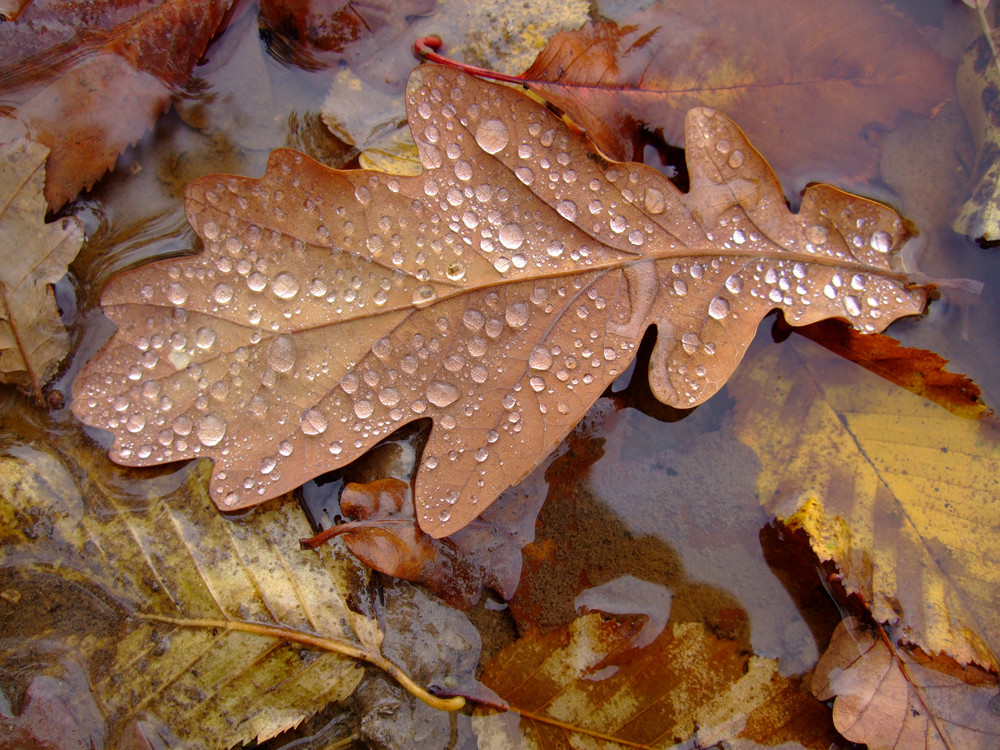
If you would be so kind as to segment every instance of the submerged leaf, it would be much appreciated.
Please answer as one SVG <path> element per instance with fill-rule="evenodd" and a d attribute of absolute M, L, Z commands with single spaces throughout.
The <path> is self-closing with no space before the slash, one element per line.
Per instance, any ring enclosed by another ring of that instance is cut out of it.
<path fill-rule="evenodd" d="M 60 320 L 52 286 L 63 277 L 83 243 L 83 230 L 74 218 L 65 218 L 50 224 L 44 222 L 46 207 L 43 194 L 47 148 L 26 140 L 0 145 L 0 382 L 13 383 L 41 398 L 41 389 L 68 351 L 69 337 Z"/>
<path fill-rule="evenodd" d="M 528 86 L 559 107 L 584 127 L 604 153 L 623 160 L 635 158 L 633 139 L 644 129 L 660 132 L 670 144 L 683 145 L 683 113 L 695 106 L 712 106 L 735 119 L 783 177 L 799 185 L 835 170 L 863 178 L 877 174 L 879 139 L 870 135 L 873 128 L 891 128 L 901 111 L 930 112 L 952 95 L 947 66 L 907 18 L 873 0 L 829 0 L 818 5 L 790 0 L 770 0 L 765 4 L 728 0 L 706 3 L 699 0 L 678 0 L 657 3 L 632 15 L 621 24 L 598 20 L 576 31 L 558 34 L 521 78 Z"/>
<path fill-rule="evenodd" d="M 1000 720 L 995 707 L 997 685 L 995 677 L 972 668 L 962 670 L 936 664 L 925 657 L 910 654 L 863 628 L 855 618 L 848 618 L 837 627 L 827 651 L 820 660 L 813 677 L 813 691 L 820 700 L 835 698 L 832 717 L 837 728 L 847 739 L 865 744 L 871 750 L 905 750 L 909 748 L 983 750 L 1000 746 Z"/>
<path fill-rule="evenodd" d="M 801 691 L 795 681 L 779 676 L 776 661 L 743 654 L 736 642 L 717 638 L 700 623 L 672 622 L 648 646 L 636 647 L 643 630 L 643 617 L 610 617 L 597 612 L 581 616 L 568 626 L 542 635 L 525 635 L 486 664 L 481 680 L 509 704 L 511 714 L 479 713 L 473 722 L 481 747 L 567 748 L 598 740 L 645 748 L 666 748 L 689 742 L 693 747 L 706 747 L 738 738 L 774 745 L 790 739 L 819 750 L 830 746 L 830 729 L 827 709 Z"/>
<path fill-rule="evenodd" d="M 847 591 L 866 603 L 878 623 L 898 623 L 899 635 L 930 653 L 944 652 L 958 661 L 996 668 L 1000 645 L 1000 625 L 995 614 L 1000 596 L 1000 557 L 994 539 L 1000 520 L 1000 505 L 996 500 L 1000 474 L 1000 445 L 993 420 L 964 420 L 873 375 L 797 336 L 756 361 L 729 385 L 737 403 L 736 428 L 739 439 L 756 450 L 763 465 L 757 487 L 763 505 L 790 526 L 804 528 L 819 559 L 833 562 Z M 804 368 L 803 378 L 781 378 L 781 373 Z"/>
<path fill-rule="evenodd" d="M 2 659 L 57 643 L 77 649 L 92 669 L 92 688 L 113 732 L 122 733 L 136 722 L 154 716 L 167 723 L 185 747 L 223 748 L 276 734 L 303 721 L 331 701 L 349 697 L 363 675 L 356 659 L 366 659 L 406 684 L 409 679 L 381 656 L 378 624 L 348 608 L 346 600 L 359 567 L 351 558 L 325 550 L 318 554 L 298 551 L 294 542 L 309 527 L 289 503 L 238 521 L 229 521 L 215 511 L 204 490 L 204 471 L 193 466 L 184 485 L 139 507 L 76 476 L 87 477 L 86 467 L 73 466 L 52 452 L 16 445 L 0 458 L 0 586 L 14 603 L 0 608 Z"/>
<path fill-rule="evenodd" d="M 682 195 L 663 175 L 642 165 L 607 162 L 546 109 L 520 92 L 438 66 L 424 66 L 412 74 L 407 95 L 408 118 L 426 171 L 416 177 L 330 170 L 292 151 L 276 151 L 263 179 L 215 176 L 193 182 L 187 193 L 188 218 L 206 243 L 203 255 L 149 264 L 108 284 L 101 305 L 120 330 L 74 383 L 74 412 L 89 424 L 114 431 L 113 461 L 140 467 L 202 455 L 216 460 L 210 492 L 221 509 L 245 508 L 296 487 L 313 476 L 351 461 L 398 427 L 425 416 L 435 420 L 416 479 L 418 518 L 422 530 L 438 538 L 461 529 L 548 454 L 631 361 L 644 331 L 654 323 L 659 333 L 648 371 L 653 394 L 667 405 L 691 408 L 713 395 L 735 370 L 762 317 L 777 307 L 794 326 L 837 315 L 866 331 L 881 330 L 897 317 L 921 311 L 925 291 L 909 287 L 895 265 L 906 231 L 900 218 L 886 207 L 819 184 L 806 190 L 799 213 L 789 212 L 774 174 L 733 123 L 710 109 L 692 109 L 686 122 L 691 192 Z"/>

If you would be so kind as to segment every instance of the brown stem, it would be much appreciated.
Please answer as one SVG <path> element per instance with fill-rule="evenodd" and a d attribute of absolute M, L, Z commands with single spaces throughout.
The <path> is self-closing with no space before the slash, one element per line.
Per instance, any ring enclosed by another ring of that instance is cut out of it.
<path fill-rule="evenodd" d="M 416 54 L 431 62 L 438 63 L 462 70 L 467 73 L 488 79 L 511 83 L 524 84 L 524 80 L 518 76 L 512 76 L 476 66 L 466 64 L 452 59 L 440 54 L 436 51 L 444 47 L 441 38 L 431 36 L 420 38 L 415 42 L 414 47 Z"/>

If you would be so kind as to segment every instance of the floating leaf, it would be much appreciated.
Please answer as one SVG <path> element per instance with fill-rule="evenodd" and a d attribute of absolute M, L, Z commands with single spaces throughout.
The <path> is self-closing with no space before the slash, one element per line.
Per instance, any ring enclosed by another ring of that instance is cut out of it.
<path fill-rule="evenodd" d="M 873 126 L 891 129 L 901 111 L 931 112 L 951 96 L 950 74 L 937 53 L 921 37 L 909 19 L 873 0 L 837 0 L 816 5 L 790 0 L 773 0 L 763 5 L 732 0 L 708 3 L 694 0 L 657 3 L 634 14 L 621 24 L 598 20 L 576 31 L 557 34 L 521 78 L 527 85 L 566 112 L 588 132 L 605 154 L 624 160 L 635 158 L 633 140 L 643 128 L 658 132 L 671 144 L 684 145 L 684 113 L 694 106 L 712 106 L 736 120 L 782 176 L 801 184 L 834 170 L 864 178 L 878 173 L 878 139 L 869 136 Z"/>
<path fill-rule="evenodd" d="M 294 488 L 313 476 L 351 461 L 392 431 L 416 418 L 434 419 L 414 489 L 421 529 L 437 538 L 459 531 L 548 454 L 631 361 L 646 327 L 655 324 L 659 333 L 648 373 L 654 395 L 668 405 L 691 408 L 713 395 L 733 373 L 763 316 L 778 307 L 795 326 L 837 315 L 870 332 L 923 308 L 925 291 L 909 287 L 894 265 L 906 231 L 899 216 L 884 206 L 820 185 L 806 190 L 799 213 L 790 213 L 773 174 L 732 121 L 708 109 L 692 109 L 686 125 L 691 191 L 683 195 L 661 174 L 640 164 L 608 163 L 550 112 L 517 91 L 438 66 L 424 66 L 412 74 L 407 96 L 408 117 L 426 171 L 416 177 L 330 170 L 293 151 L 276 151 L 263 179 L 215 176 L 193 182 L 186 197 L 189 220 L 206 243 L 202 255 L 147 265 L 108 284 L 101 305 L 120 330 L 74 383 L 74 411 L 83 421 L 114 432 L 113 461 L 140 467 L 202 455 L 216 460 L 210 492 L 221 509 L 245 508 Z"/>
<path fill-rule="evenodd" d="M 113 732 L 120 733 L 153 716 L 167 722 L 185 747 L 222 748 L 278 734 L 334 701 L 349 697 L 363 675 L 358 658 L 376 665 L 438 707 L 456 707 L 426 694 L 380 654 L 382 635 L 375 622 L 349 609 L 346 600 L 358 564 L 346 555 L 298 551 L 295 542 L 309 527 L 290 503 L 236 522 L 217 514 L 204 490 L 205 471 L 193 466 L 184 485 L 141 505 L 80 479 L 89 472 L 46 450 L 14 445 L 0 460 L 0 588 L 7 594 L 0 615 L 3 654 L 37 651 L 56 643 L 79 650 L 93 670 L 92 687 Z"/>
<path fill-rule="evenodd" d="M 996 677 L 972 668 L 960 669 L 936 663 L 918 654 L 911 654 L 891 642 L 887 636 L 864 629 L 853 616 L 838 625 L 827 651 L 820 660 L 813 678 L 813 691 L 822 701 L 834 698 L 833 719 L 838 731 L 850 740 L 865 744 L 871 750 L 905 750 L 909 748 L 961 748 L 969 750 L 984 750 L 1000 746 L 1000 720 L 995 707 L 997 692 Z"/>
<path fill-rule="evenodd" d="M 41 402 L 41 389 L 68 352 L 68 335 L 60 320 L 52 286 L 66 274 L 68 265 L 76 256 L 83 242 L 83 230 L 75 219 L 68 217 L 47 225 L 44 221 L 46 209 L 44 195 L 46 147 L 22 139 L 11 143 L 0 145 L 0 382 L 13 383 L 34 394 Z"/>
<path fill-rule="evenodd" d="M 961 663 L 975 663 L 995 669 L 1000 648 L 1000 625 L 995 615 L 1000 592 L 1000 560 L 994 540 L 1000 517 L 996 495 L 1000 479 L 1000 452 L 993 420 L 966 421 L 797 337 L 759 358 L 729 385 L 737 403 L 736 428 L 739 439 L 756 450 L 763 466 L 757 485 L 763 506 L 793 528 L 804 528 L 819 559 L 833 562 L 847 591 L 858 595 L 880 623 L 898 623 L 899 635 L 930 653 L 946 653 Z M 794 370 L 805 374 L 799 378 L 781 378 L 781 373 Z"/>
<path fill-rule="evenodd" d="M 232 0 L 172 0 L 159 4 L 102 2 L 87 7 L 87 29 L 76 23 L 66 23 L 66 6 L 55 0 L 33 2 L 16 22 L 0 24 L 0 43 L 8 54 L 0 71 L 6 85 L 0 95 L 0 111 L 9 107 L 13 112 L 0 118 L 0 142 L 26 135 L 50 148 L 45 195 L 51 209 L 57 210 L 111 169 L 122 152 L 141 137 L 169 105 L 172 92 L 184 84 L 229 9 Z"/>
<path fill-rule="evenodd" d="M 567 748 L 598 740 L 632 747 L 665 748 L 688 742 L 699 748 L 738 738 L 774 745 L 790 739 L 818 749 L 830 747 L 831 733 L 826 708 L 800 691 L 796 683 L 777 674 L 776 661 L 743 654 L 736 642 L 716 638 L 699 623 L 672 622 L 648 647 L 633 647 L 643 628 L 643 617 L 609 617 L 596 612 L 581 616 L 570 625 L 543 635 L 525 635 L 486 664 L 481 679 L 510 705 L 511 713 L 479 713 L 473 721 L 481 747 Z"/>

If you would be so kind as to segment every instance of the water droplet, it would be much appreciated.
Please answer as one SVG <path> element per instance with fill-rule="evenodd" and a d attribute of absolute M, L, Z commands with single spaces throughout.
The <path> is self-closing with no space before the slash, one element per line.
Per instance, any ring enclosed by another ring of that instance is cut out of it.
<path fill-rule="evenodd" d="M 823 291 L 824 295 L 831 300 L 836 298 L 837 294 L 836 289 L 830 284 L 825 284 Z"/>
<path fill-rule="evenodd" d="M 313 407 L 306 410 L 300 418 L 299 423 L 302 432 L 307 435 L 315 435 L 322 434 L 328 428 L 328 421 L 326 416 L 318 409 Z"/>
<path fill-rule="evenodd" d="M 485 318 L 482 313 L 477 310 L 469 309 L 463 315 L 463 323 L 465 327 L 472 331 L 476 331 L 481 329 L 485 322 Z"/>
<path fill-rule="evenodd" d="M 823 225 L 811 225 L 805 229 L 806 238 L 809 242 L 815 245 L 822 245 L 828 240 L 828 231 Z"/>
<path fill-rule="evenodd" d="M 569 221 L 575 221 L 577 213 L 577 206 L 573 201 L 567 200 L 562 200 L 557 203 L 556 209 L 559 214 Z"/>
<path fill-rule="evenodd" d="M 618 214 L 612 217 L 610 221 L 610 226 L 613 232 L 621 234 L 627 227 L 627 221 L 623 215 Z"/>
<path fill-rule="evenodd" d="M 477 462 L 481 463 L 487 460 L 489 456 L 489 450 L 485 447 L 480 447 L 475 453 L 475 458 Z"/>
<path fill-rule="evenodd" d="M 139 414 L 131 414 L 126 423 L 126 429 L 131 433 L 138 433 L 145 427 L 145 419 L 143 415 Z"/>
<path fill-rule="evenodd" d="M 268 346 L 265 357 L 268 366 L 272 369 L 278 372 L 287 372 L 294 366 L 295 362 L 294 346 L 291 338 L 285 335 L 281 335 L 272 340 Z"/>
<path fill-rule="evenodd" d="M 336 441 L 331 443 L 328 447 L 330 453 L 335 456 L 339 455 L 342 451 L 342 445 L 340 441 Z"/>
<path fill-rule="evenodd" d="M 644 243 L 645 239 L 645 235 L 641 231 L 637 230 L 633 230 L 628 234 L 628 239 L 631 244 L 635 246 L 640 246 Z"/>
<path fill-rule="evenodd" d="M 505 313 L 505 317 L 507 322 L 511 327 L 518 328 L 522 327 L 527 323 L 529 314 L 529 308 L 526 302 L 517 302 L 508 306 Z"/>
<path fill-rule="evenodd" d="M 275 277 L 272 286 L 273 293 L 278 297 L 284 299 L 291 299 L 295 297 L 299 289 L 299 283 L 297 278 L 286 272 L 282 272 Z"/>
<path fill-rule="evenodd" d="M 383 337 L 374 343 L 372 347 L 372 352 L 378 358 L 383 359 L 389 355 L 392 350 L 392 346 L 391 342 L 387 337 Z"/>
<path fill-rule="evenodd" d="M 793 267 L 793 274 L 796 278 L 800 279 L 805 278 L 807 271 L 805 264 L 801 263 L 795 263 Z"/>
<path fill-rule="evenodd" d="M 286 440 L 279 443 L 278 447 L 278 451 L 280 455 L 286 457 L 291 455 L 294 448 L 291 442 Z"/>
<path fill-rule="evenodd" d="M 374 406 L 371 401 L 362 399 L 356 402 L 354 406 L 354 412 L 359 419 L 365 419 L 371 416 L 374 410 Z"/>
<path fill-rule="evenodd" d="M 460 394 L 457 388 L 451 384 L 438 381 L 434 381 L 428 387 L 426 393 L 427 400 L 431 403 L 440 408 L 446 407 L 453 403 L 458 399 Z"/>
<path fill-rule="evenodd" d="M 277 465 L 277 460 L 273 457 L 265 457 L 261 462 L 259 468 L 260 473 L 266 475 L 271 473 Z"/>
<path fill-rule="evenodd" d="M 514 172 L 517 177 L 524 185 L 531 185 L 534 179 L 534 174 L 531 168 L 523 166 L 515 168 Z"/>
<path fill-rule="evenodd" d="M 732 239 L 735 244 L 740 245 L 745 243 L 746 239 L 746 235 L 740 230 L 735 230 L 732 235 Z"/>
<path fill-rule="evenodd" d="M 390 388 L 383 388 L 379 393 L 378 399 L 384 406 L 391 407 L 396 405 L 401 399 L 401 394 L 397 389 L 389 387 Z"/>
<path fill-rule="evenodd" d="M 743 287 L 742 279 L 736 275 L 731 275 L 725 282 L 726 289 L 733 294 L 739 294 Z"/>
<path fill-rule="evenodd" d="M 513 223 L 503 224 L 499 231 L 499 239 L 501 244 L 506 248 L 512 250 L 519 248 L 524 241 L 524 233 L 520 225 Z"/>
<path fill-rule="evenodd" d="M 206 447 L 211 447 L 219 443 L 223 438 L 226 432 L 227 424 L 223 418 L 216 414 L 210 413 L 200 420 L 197 427 L 197 436 L 200 442 Z"/>
<path fill-rule="evenodd" d="M 196 346 L 201 349 L 210 349 L 216 340 L 216 333 L 212 328 L 202 327 L 197 331 L 195 339 Z"/>
<path fill-rule="evenodd" d="M 485 355 L 487 350 L 487 341 L 480 337 L 475 337 L 470 340 L 467 346 L 467 350 L 472 357 L 481 357 Z"/>
<path fill-rule="evenodd" d="M 176 283 L 169 284 L 167 291 L 167 299 L 174 305 L 181 305 L 188 299 L 188 293 L 186 289 L 182 284 Z"/>
<path fill-rule="evenodd" d="M 437 295 L 435 288 L 429 285 L 423 285 L 414 291 L 412 298 L 412 303 L 416 306 L 424 306 L 430 304 L 436 299 Z"/>
<path fill-rule="evenodd" d="M 549 369 L 554 361 L 550 350 L 543 346 L 537 346 L 531 353 L 529 357 L 529 367 L 536 370 L 544 371 Z"/>
<path fill-rule="evenodd" d="M 685 296 L 688 290 L 688 285 L 684 280 L 679 278 L 675 278 L 673 282 L 673 286 L 674 292 L 679 296 Z"/>
<path fill-rule="evenodd" d="M 730 154 L 728 161 L 729 166 L 734 169 L 738 169 L 745 163 L 745 154 L 740 150 L 735 150 Z"/>
<path fill-rule="evenodd" d="M 891 238 L 889 234 L 881 230 L 873 233 L 870 242 L 870 247 L 874 250 L 883 254 L 888 253 L 891 247 Z"/>
<path fill-rule="evenodd" d="M 432 114 L 432 110 L 430 106 L 427 101 L 421 101 L 417 106 L 417 111 L 421 118 L 426 120 L 430 118 Z"/>
<path fill-rule="evenodd" d="M 730 140 L 724 139 L 720 139 L 716 144 L 716 150 L 723 154 L 728 154 L 732 149 L 732 144 Z"/>
<path fill-rule="evenodd" d="M 507 127 L 504 122 L 498 119 L 492 118 L 480 123 L 475 134 L 475 138 L 479 146 L 486 152 L 490 154 L 495 154 L 505 148 L 509 141 L 509 132 Z"/>
<path fill-rule="evenodd" d="M 861 314 L 861 307 L 859 301 L 856 297 L 850 295 L 845 297 L 844 302 L 844 306 L 849 315 L 853 316 L 857 316 Z"/>
<path fill-rule="evenodd" d="M 682 336 L 682 346 L 687 354 L 694 354 L 700 345 L 701 343 L 700 339 L 696 333 L 688 332 Z"/>
<path fill-rule="evenodd" d="M 224 304 L 229 302 L 233 296 L 233 289 L 228 283 L 218 283 L 213 291 L 213 298 L 217 304 Z"/>
<path fill-rule="evenodd" d="M 261 273 L 255 271 L 247 277 L 246 282 L 249 289 L 255 292 L 260 292 L 264 290 L 268 282 L 266 277 Z"/>
<path fill-rule="evenodd" d="M 728 301 L 721 297 L 715 297 L 710 304 L 709 309 L 709 315 L 716 320 L 722 320 L 729 314 L 730 306 Z"/>
<path fill-rule="evenodd" d="M 552 241 L 547 248 L 547 254 L 551 257 L 556 258 L 561 256 L 564 251 L 564 246 L 561 242 L 557 241 Z"/>
<path fill-rule="evenodd" d="M 379 235 L 373 234 L 366 237 L 366 247 L 373 256 L 381 253 L 384 248 L 384 239 Z"/>
<path fill-rule="evenodd" d="M 466 272 L 463 264 L 459 261 L 455 261 L 446 268 L 446 275 L 449 280 L 454 281 L 459 281 L 464 277 Z"/>
<path fill-rule="evenodd" d="M 662 192 L 654 188 L 647 188 L 644 197 L 644 204 L 647 212 L 651 214 L 656 215 L 664 213 L 666 206 L 665 198 Z"/>
<path fill-rule="evenodd" d="M 852 277 L 851 282 L 851 287 L 854 289 L 859 291 L 864 289 L 866 284 L 866 279 L 863 275 L 857 274 Z"/>

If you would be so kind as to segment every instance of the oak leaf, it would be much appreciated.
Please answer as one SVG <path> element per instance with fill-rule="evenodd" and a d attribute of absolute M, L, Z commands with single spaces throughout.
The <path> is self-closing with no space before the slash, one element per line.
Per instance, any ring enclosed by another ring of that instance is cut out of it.
<path fill-rule="evenodd" d="M 163 3 L 119 3 L 112 0 L 87 6 L 87 28 L 64 22 L 68 11 L 59 0 L 40 1 L 30 4 L 16 22 L 0 24 L 0 44 L 7 53 L 0 72 L 4 85 L 0 97 L 0 143 L 25 135 L 50 148 L 45 196 L 54 211 L 92 185 L 113 166 L 124 149 L 136 142 L 168 107 L 173 93 L 186 81 L 230 7 L 233 0 L 173 0 Z"/>
<path fill-rule="evenodd" d="M 993 419 L 965 420 L 864 370 L 810 342 L 794 336 L 777 350 L 758 357 L 730 383 L 729 392 L 736 400 L 735 428 L 738 438 L 758 453 L 762 466 L 757 489 L 763 506 L 790 527 L 804 529 L 819 560 L 833 564 L 844 587 L 867 605 L 877 623 L 895 623 L 900 637 L 932 654 L 946 653 L 962 664 L 975 663 L 995 670 L 1000 649 L 1000 627 L 995 612 L 1000 593 L 1000 570 L 994 540 L 1000 517 L 996 494 L 1000 478 L 1000 443 Z M 788 371 L 802 371 L 802 378 L 781 378 Z"/>
<path fill-rule="evenodd" d="M 604 153 L 621 160 L 635 159 L 634 141 L 643 128 L 662 133 L 668 144 L 684 145 L 684 112 L 697 105 L 714 107 L 737 121 L 782 177 L 798 187 L 822 175 L 843 174 L 862 179 L 878 174 L 879 140 L 871 131 L 892 128 L 901 111 L 931 112 L 951 96 L 950 70 L 910 20 L 872 0 L 837 0 L 816 5 L 784 0 L 759 5 L 733 0 L 709 3 L 684 0 L 659 3 L 637 12 L 620 24 L 601 20 L 556 36 L 520 79 L 583 126 Z"/>
<path fill-rule="evenodd" d="M 812 682 L 814 695 L 825 701 L 834 698 L 833 722 L 846 739 L 865 744 L 871 750 L 905 750 L 909 748 L 986 750 L 1000 745 L 1000 720 L 995 707 L 997 692 L 996 676 L 972 668 L 960 669 L 936 663 L 918 653 L 912 654 L 894 644 L 884 632 L 875 633 L 862 627 L 857 619 L 850 617 L 837 626 L 827 650 L 817 665 Z"/>
<path fill-rule="evenodd" d="M 881 330 L 897 317 L 921 311 L 926 293 L 909 287 L 898 268 L 898 250 L 907 234 L 900 217 L 886 207 L 823 185 L 809 187 L 797 215 L 788 211 L 775 176 L 733 122 L 709 109 L 693 109 L 686 120 L 691 191 L 684 195 L 659 173 L 642 165 L 608 162 L 546 109 L 519 92 L 436 65 L 414 70 L 407 91 L 407 115 L 426 171 L 415 177 L 330 170 L 295 152 L 276 150 L 262 179 L 210 176 L 188 186 L 188 220 L 206 243 L 202 255 L 151 264 L 110 282 L 101 305 L 120 330 L 74 382 L 74 411 L 84 422 L 115 432 L 112 460 L 141 467 L 203 455 L 215 459 L 211 495 L 224 511 L 257 504 L 355 458 L 396 428 L 421 417 L 435 420 L 414 485 L 420 528 L 437 538 L 459 531 L 549 453 L 629 363 L 645 330 L 655 323 L 659 334 L 648 371 L 652 392 L 668 406 L 693 407 L 715 394 L 736 368 L 762 317 L 777 307 L 796 326 L 836 315 L 867 331 Z"/>
<path fill-rule="evenodd" d="M 46 147 L 22 139 L 11 143 L 0 145 L 0 382 L 13 383 L 32 393 L 41 401 L 41 390 L 68 351 L 69 336 L 60 319 L 52 286 L 66 274 L 68 265 L 76 256 L 83 242 L 83 230 L 74 218 L 65 218 L 49 224 L 44 223 L 46 208 L 44 194 Z"/>
<path fill-rule="evenodd" d="M 645 616 L 611 616 L 596 612 L 582 615 L 567 626 L 544 634 L 528 633 L 502 651 L 485 665 L 480 679 L 510 706 L 507 714 L 478 710 L 473 722 L 481 747 L 568 748 L 597 740 L 637 748 L 707 747 L 739 738 L 774 745 L 791 739 L 808 748 L 828 748 L 833 734 L 826 708 L 803 692 L 795 681 L 778 675 L 776 661 L 746 654 L 736 642 L 715 637 L 702 623 L 670 622 L 648 646 L 636 647 L 646 623 Z"/>

